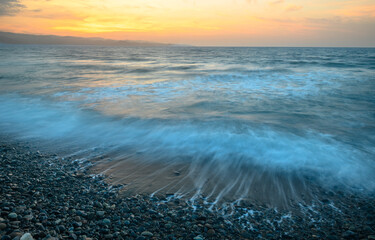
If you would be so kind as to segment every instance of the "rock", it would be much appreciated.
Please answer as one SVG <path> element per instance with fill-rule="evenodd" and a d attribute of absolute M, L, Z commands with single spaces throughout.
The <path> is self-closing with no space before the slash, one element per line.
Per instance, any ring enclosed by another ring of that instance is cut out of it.
<path fill-rule="evenodd" d="M 65 232 L 66 230 L 65 226 L 63 225 L 59 225 L 57 228 L 57 230 L 61 233 Z"/>
<path fill-rule="evenodd" d="M 328 235 L 327 238 L 329 240 L 338 240 L 340 239 L 336 236 L 332 235 Z"/>
<path fill-rule="evenodd" d="M 216 234 L 215 233 L 215 230 L 211 228 L 211 230 L 210 228 L 207 232 L 207 234 L 212 235 Z"/>
<path fill-rule="evenodd" d="M 76 240 L 77 240 L 77 238 L 76 234 L 72 233 L 69 234 L 69 235 L 71 239 Z"/>
<path fill-rule="evenodd" d="M 208 223 L 207 222 L 204 226 L 209 229 L 213 228 L 212 225 L 211 225 Z"/>
<path fill-rule="evenodd" d="M 6 228 L 8 226 L 4 223 L 0 223 L 0 230 L 2 230 Z"/>
<path fill-rule="evenodd" d="M 109 225 L 111 222 L 111 220 L 107 219 L 103 219 L 102 223 L 106 225 Z"/>
<path fill-rule="evenodd" d="M 172 228 L 172 224 L 168 223 L 166 225 L 165 223 L 165 228 L 169 229 Z"/>
<path fill-rule="evenodd" d="M 80 227 L 84 224 L 81 222 L 73 222 L 73 226 L 76 227 Z"/>
<path fill-rule="evenodd" d="M 375 235 L 370 235 L 366 238 L 370 240 L 375 240 Z"/>
<path fill-rule="evenodd" d="M 20 237 L 24 234 L 19 230 L 16 230 L 14 231 L 10 234 L 10 236 L 13 240 L 15 237 Z"/>
<path fill-rule="evenodd" d="M 28 221 L 32 220 L 33 218 L 33 216 L 31 215 L 28 215 L 24 216 L 24 219 Z"/>
<path fill-rule="evenodd" d="M 24 233 L 20 239 L 21 240 L 33 240 L 33 238 L 31 234 L 29 233 L 25 233 L 25 235 Z"/>
<path fill-rule="evenodd" d="M 141 234 L 142 236 L 147 237 L 153 237 L 153 234 L 151 232 L 147 231 L 143 231 Z"/>
<path fill-rule="evenodd" d="M 9 235 L 6 235 L 2 236 L 1 240 L 12 240 L 12 239 Z"/>
<path fill-rule="evenodd" d="M 106 214 L 105 213 L 104 211 L 97 211 L 96 214 L 97 216 L 102 217 Z"/>
<path fill-rule="evenodd" d="M 13 219 L 17 219 L 17 214 L 13 212 L 9 214 L 8 217 L 9 218 L 15 220 Z"/>
<path fill-rule="evenodd" d="M 352 238 L 357 235 L 356 234 L 356 233 L 353 232 L 349 230 L 345 232 L 342 234 L 343 239 L 344 238 L 349 238 L 347 239 Z"/>
<path fill-rule="evenodd" d="M 243 230 L 241 233 L 241 236 L 244 238 L 250 239 L 251 238 L 251 234 L 247 231 Z M 282 239 L 287 239 L 287 237 L 285 237 L 285 233 L 282 237 Z"/>

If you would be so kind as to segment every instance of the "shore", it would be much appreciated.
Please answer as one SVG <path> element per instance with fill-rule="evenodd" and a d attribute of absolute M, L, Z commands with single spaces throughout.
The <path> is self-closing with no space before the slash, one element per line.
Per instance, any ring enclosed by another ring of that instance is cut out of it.
<path fill-rule="evenodd" d="M 202 200 L 200 204 L 192 205 L 182 199 L 175 198 L 171 195 L 152 197 L 140 193 L 130 195 L 123 190 L 123 185 L 109 185 L 104 177 L 96 175 L 90 168 L 81 168 L 80 163 L 71 158 L 62 158 L 56 154 L 42 152 L 24 143 L 17 143 L 1 140 L 0 145 L 0 240 L 15 239 L 83 239 L 193 239 L 197 240 L 202 239 L 375 239 L 375 197 L 366 195 L 346 193 L 339 190 L 325 192 L 320 201 L 309 204 L 297 203 L 288 210 L 277 210 L 261 204 L 244 204 L 226 210 L 214 211 Z"/>

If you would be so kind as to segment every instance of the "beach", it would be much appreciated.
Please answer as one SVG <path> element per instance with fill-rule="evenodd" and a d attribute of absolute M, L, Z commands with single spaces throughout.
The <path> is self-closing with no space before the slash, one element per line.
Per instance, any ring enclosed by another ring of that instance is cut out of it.
<path fill-rule="evenodd" d="M 0 233 L 3 239 L 19 239 L 27 233 L 31 234 L 34 239 L 194 239 L 344 239 L 374 239 L 375 214 L 374 197 L 350 194 L 339 191 L 330 191 L 321 196 L 320 202 L 314 202 L 308 206 L 298 202 L 288 210 L 279 210 L 262 205 L 244 204 L 236 206 L 225 214 L 219 211 L 210 209 L 202 199 L 192 206 L 187 199 L 174 198 L 173 195 L 153 196 L 138 194 L 129 195 L 123 189 L 126 184 L 110 186 L 108 176 L 101 176 L 87 168 L 83 168 L 78 162 L 68 158 L 64 159 L 55 154 L 40 152 L 32 144 L 12 142 L 2 140 L 0 146 L 1 166 L 0 170 L 1 192 Z"/>

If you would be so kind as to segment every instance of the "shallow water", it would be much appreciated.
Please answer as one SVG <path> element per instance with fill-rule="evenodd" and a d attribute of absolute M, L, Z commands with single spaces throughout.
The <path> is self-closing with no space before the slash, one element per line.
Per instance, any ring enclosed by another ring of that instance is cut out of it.
<path fill-rule="evenodd" d="M 106 156 L 100 163 L 120 180 L 127 181 L 128 171 L 124 167 L 131 162 L 149 169 L 136 175 L 146 187 L 135 184 L 141 190 L 145 188 L 151 193 L 161 188 L 192 196 L 201 194 L 212 197 L 213 202 L 228 198 L 242 199 L 254 194 L 254 188 L 261 198 L 290 198 L 308 190 L 303 179 L 308 178 L 324 187 L 343 186 L 354 190 L 374 192 L 375 185 L 375 49 L 347 48 L 221 48 L 175 47 L 140 48 L 85 46 L 0 45 L 0 131 L 24 139 L 31 139 L 43 142 L 50 147 L 70 149 L 71 153 L 83 158 L 96 158 Z M 182 170 L 175 178 L 167 176 L 178 170 Z"/>

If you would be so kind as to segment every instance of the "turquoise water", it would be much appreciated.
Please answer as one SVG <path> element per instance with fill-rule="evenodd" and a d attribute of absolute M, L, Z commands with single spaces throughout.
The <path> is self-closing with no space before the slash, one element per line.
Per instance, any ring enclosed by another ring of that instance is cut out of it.
<path fill-rule="evenodd" d="M 34 139 L 84 149 L 95 149 L 102 154 L 135 152 L 143 154 L 144 161 L 161 162 L 181 161 L 190 164 L 199 163 L 224 176 L 234 176 L 231 185 L 245 184 L 238 177 L 243 169 L 260 168 L 267 170 L 306 174 L 316 177 L 321 184 L 345 185 L 351 188 L 374 191 L 375 184 L 375 49 L 347 48 L 215 48 L 185 47 L 131 48 L 121 47 L 73 46 L 0 45 L 0 131 L 24 139 Z M 199 178 L 202 186 L 206 180 Z"/>

